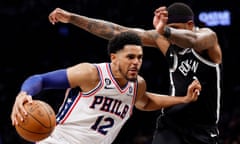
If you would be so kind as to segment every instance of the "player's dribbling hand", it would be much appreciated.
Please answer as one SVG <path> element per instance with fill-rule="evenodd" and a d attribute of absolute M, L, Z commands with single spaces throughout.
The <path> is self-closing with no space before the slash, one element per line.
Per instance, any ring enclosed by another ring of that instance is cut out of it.
<path fill-rule="evenodd" d="M 192 81 L 192 82 L 188 87 L 187 95 L 186 98 L 186 102 L 190 102 L 195 101 L 197 100 L 201 90 L 201 86 L 200 82 L 196 79 Z"/>
<path fill-rule="evenodd" d="M 72 13 L 69 12 L 60 8 L 57 8 L 53 10 L 49 15 L 49 17 L 48 17 L 50 22 L 54 25 L 56 23 L 60 22 L 64 23 L 68 23 L 70 19 Z"/>
<path fill-rule="evenodd" d="M 18 125 L 18 120 L 24 121 L 22 120 L 24 120 L 24 116 L 28 115 L 27 114 L 27 113 L 23 105 L 26 102 L 32 103 L 32 97 L 25 92 L 20 92 L 17 96 L 15 100 L 15 102 L 12 109 L 11 115 L 12 125 Z"/>

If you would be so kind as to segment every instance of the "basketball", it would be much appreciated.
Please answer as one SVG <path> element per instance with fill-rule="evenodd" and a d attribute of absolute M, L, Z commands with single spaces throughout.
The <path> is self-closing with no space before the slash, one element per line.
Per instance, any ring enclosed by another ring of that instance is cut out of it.
<path fill-rule="evenodd" d="M 28 103 L 25 103 L 24 106 L 28 114 L 25 118 L 24 116 L 24 121 L 19 121 L 19 124 L 15 126 L 15 128 L 18 134 L 24 139 L 31 142 L 34 142 L 45 139 L 46 138 L 51 134 L 55 127 L 56 123 L 56 116 L 54 111 L 52 107 L 47 103 L 43 101 L 39 100 L 33 100 L 33 102 L 32 104 Z"/>

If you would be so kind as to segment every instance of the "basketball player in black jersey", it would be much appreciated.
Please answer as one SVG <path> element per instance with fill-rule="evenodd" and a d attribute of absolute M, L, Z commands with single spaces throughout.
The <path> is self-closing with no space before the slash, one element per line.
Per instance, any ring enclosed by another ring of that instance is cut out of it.
<path fill-rule="evenodd" d="M 219 135 L 218 124 L 220 114 L 221 94 L 221 76 L 222 54 L 216 33 L 208 28 L 196 28 L 194 21 L 194 14 L 191 8 L 186 4 L 177 2 L 168 7 L 162 6 L 155 10 L 154 14 L 153 23 L 155 29 L 151 30 L 146 30 L 139 28 L 132 28 L 123 26 L 104 20 L 90 18 L 73 13 L 57 8 L 49 15 L 49 19 L 52 24 L 59 22 L 66 23 L 70 23 L 79 27 L 93 34 L 106 39 L 110 39 L 119 32 L 128 31 L 134 31 L 141 37 L 142 41 L 145 46 L 154 47 L 158 48 L 166 57 L 169 64 L 170 82 L 171 80 L 170 95 L 183 95 L 186 93 L 188 84 L 194 79 L 198 79 L 202 85 L 202 90 L 199 97 L 199 100 L 193 103 L 185 104 L 180 104 L 163 110 L 163 112 L 158 118 L 156 131 L 153 140 L 153 144 L 217 144 Z"/>

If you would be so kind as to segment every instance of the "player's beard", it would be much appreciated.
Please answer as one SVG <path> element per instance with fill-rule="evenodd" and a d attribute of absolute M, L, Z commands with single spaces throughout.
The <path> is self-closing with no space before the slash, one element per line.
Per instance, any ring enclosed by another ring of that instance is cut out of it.
<path fill-rule="evenodd" d="M 129 81 L 136 81 L 137 79 L 137 75 L 134 77 L 132 77 L 130 78 L 127 73 L 128 73 L 128 70 L 125 74 L 119 66 L 119 71 L 122 76 Z"/>

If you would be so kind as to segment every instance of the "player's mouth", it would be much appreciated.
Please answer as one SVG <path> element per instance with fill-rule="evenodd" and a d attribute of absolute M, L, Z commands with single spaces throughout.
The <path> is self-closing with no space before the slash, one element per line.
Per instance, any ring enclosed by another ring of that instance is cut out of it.
<path fill-rule="evenodd" d="M 130 69 L 129 71 L 130 75 L 137 75 L 138 74 L 138 70 L 136 69 Z"/>

